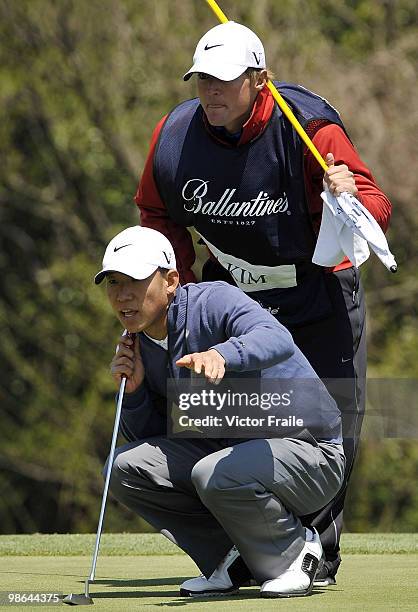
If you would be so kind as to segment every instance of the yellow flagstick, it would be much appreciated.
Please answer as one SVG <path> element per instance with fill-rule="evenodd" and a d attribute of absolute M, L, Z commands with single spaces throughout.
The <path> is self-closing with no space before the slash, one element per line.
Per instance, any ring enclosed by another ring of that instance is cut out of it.
<path fill-rule="evenodd" d="M 219 6 L 214 0 L 207 0 L 207 2 L 221 22 L 221 23 L 225 23 L 229 20 L 228 19 Z"/>
<path fill-rule="evenodd" d="M 328 170 L 328 166 L 319 152 L 290 108 L 273 83 L 269 79 L 267 85 L 277 103 L 282 111 L 289 120 L 296 131 L 324 170 L 324 171 Z M 215 0 L 206 0 L 210 7 L 218 18 L 221 23 L 226 23 L 228 19 Z"/>

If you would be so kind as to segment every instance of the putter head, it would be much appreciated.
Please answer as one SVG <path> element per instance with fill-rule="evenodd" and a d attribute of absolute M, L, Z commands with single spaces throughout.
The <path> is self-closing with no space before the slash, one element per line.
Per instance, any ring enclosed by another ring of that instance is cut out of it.
<path fill-rule="evenodd" d="M 63 599 L 63 603 L 70 605 L 90 605 L 94 603 L 92 598 L 83 594 L 75 594 L 71 593 Z"/>
<path fill-rule="evenodd" d="M 95 603 L 89 594 L 89 583 L 94 581 L 87 578 L 85 581 L 85 594 L 75 594 L 71 593 L 63 599 L 63 603 L 70 605 L 91 605 Z"/>

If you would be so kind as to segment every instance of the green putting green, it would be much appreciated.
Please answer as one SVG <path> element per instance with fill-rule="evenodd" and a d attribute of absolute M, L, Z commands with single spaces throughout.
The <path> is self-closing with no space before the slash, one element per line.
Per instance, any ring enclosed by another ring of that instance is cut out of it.
<path fill-rule="evenodd" d="M 189 606 L 189 612 L 209 610 L 214 612 L 233 609 L 258 610 L 276 610 L 278 606 L 296 610 L 388 610 L 392 609 L 417 610 L 418 576 L 418 536 L 410 534 L 346 534 L 342 540 L 344 562 L 338 575 L 338 584 L 333 587 L 315 589 L 311 597 L 275 600 L 259 599 L 258 588 L 243 588 L 238 595 L 226 598 L 194 599 L 178 597 L 178 586 L 183 580 L 198 573 L 195 564 L 162 536 L 155 534 L 105 534 L 97 566 L 96 581 L 90 589 L 95 605 L 101 609 L 122 612 L 126 610 L 148 610 L 152 608 Z M 85 577 L 89 574 L 94 539 L 92 535 L 35 535 L 31 536 L 0 536 L 0 591 L 20 591 L 74 593 L 83 593 Z M 17 606 L 0 606 L 1 609 L 28 610 L 39 610 L 41 606 L 23 605 Z M 47 606 L 52 611 L 57 606 Z"/>

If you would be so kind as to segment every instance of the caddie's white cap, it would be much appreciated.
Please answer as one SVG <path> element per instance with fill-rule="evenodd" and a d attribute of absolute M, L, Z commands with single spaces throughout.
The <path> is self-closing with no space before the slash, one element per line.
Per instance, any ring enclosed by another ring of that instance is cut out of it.
<path fill-rule="evenodd" d="M 200 40 L 197 45 L 193 59 L 193 65 L 183 78 L 187 80 L 195 73 L 205 73 L 224 81 L 230 81 L 236 79 L 248 68 L 266 69 L 264 48 L 258 36 L 248 28 L 232 21 L 228 21 L 209 30 Z"/>
<path fill-rule="evenodd" d="M 93 278 L 96 284 L 100 284 L 108 272 L 119 272 L 138 280 L 146 279 L 160 267 L 166 269 L 176 269 L 176 262 L 172 245 L 164 235 L 157 231 L 146 227 L 134 226 L 124 230 L 114 237 L 107 246 L 104 256 L 101 271 Z"/>

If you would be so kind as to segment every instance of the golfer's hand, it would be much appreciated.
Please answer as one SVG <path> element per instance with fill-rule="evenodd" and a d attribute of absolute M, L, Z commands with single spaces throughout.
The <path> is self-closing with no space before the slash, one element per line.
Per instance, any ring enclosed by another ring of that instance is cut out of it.
<path fill-rule="evenodd" d="M 176 365 L 180 367 L 185 367 L 199 374 L 203 371 L 206 378 L 212 383 L 217 384 L 221 381 L 225 374 L 225 360 L 215 349 L 211 349 L 205 352 L 189 354 L 184 356 L 177 361 Z"/>
<path fill-rule="evenodd" d="M 347 165 L 343 164 L 335 166 L 334 163 L 334 157 L 332 153 L 328 153 L 325 160 L 329 168 L 324 175 L 324 181 L 332 195 L 337 196 L 344 192 L 348 192 L 355 196 L 359 193 L 358 192 L 355 182 L 353 173 L 349 169 Z"/>
<path fill-rule="evenodd" d="M 110 364 L 110 370 L 115 381 L 119 387 L 122 376 L 126 376 L 127 380 L 125 389 L 126 393 L 132 393 L 143 383 L 145 372 L 140 352 L 139 340 L 139 336 L 136 334 L 134 341 L 126 334 L 120 338 L 116 353 Z"/>

